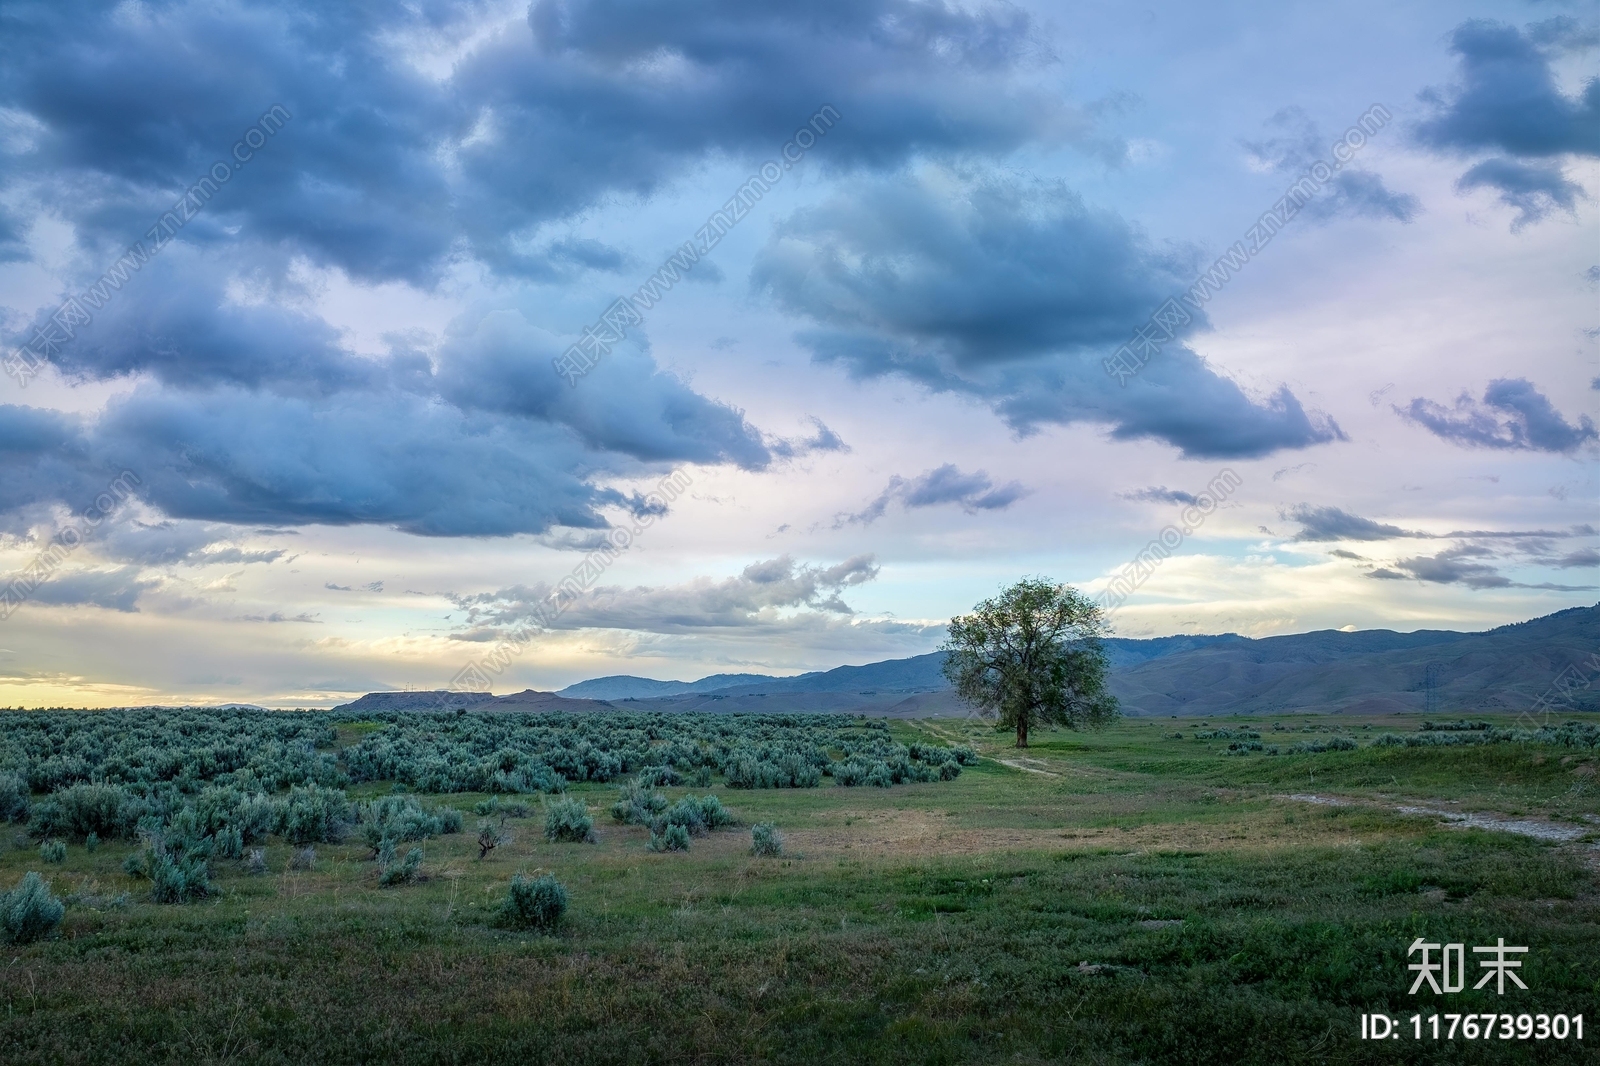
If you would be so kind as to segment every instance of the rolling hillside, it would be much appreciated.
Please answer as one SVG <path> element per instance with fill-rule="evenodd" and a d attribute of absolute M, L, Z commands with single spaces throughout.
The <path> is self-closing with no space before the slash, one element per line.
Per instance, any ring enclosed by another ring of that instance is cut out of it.
<path fill-rule="evenodd" d="M 1565 707 L 1600 711 L 1600 684 L 1590 688 L 1586 679 L 1600 676 L 1600 606 L 1573 609 L 1479 633 L 1430 630 L 1402 633 L 1386 630 L 1324 631 L 1257 639 L 1232 634 L 1107 640 L 1114 692 L 1129 715 L 1271 714 L 1298 711 L 1379 713 L 1426 708 L 1425 680 L 1434 664 L 1440 713 L 1528 709 L 1564 672 L 1579 680 Z M 911 717 L 965 713 L 940 671 L 941 655 L 937 653 L 784 677 L 749 674 L 717 674 L 692 682 L 661 681 L 624 675 L 590 679 L 554 693 L 525 692 L 503 697 L 445 692 L 370 693 L 342 709 L 399 710 L 407 709 L 598 710 L 613 708 L 683 712 L 792 712 L 827 711 Z"/>

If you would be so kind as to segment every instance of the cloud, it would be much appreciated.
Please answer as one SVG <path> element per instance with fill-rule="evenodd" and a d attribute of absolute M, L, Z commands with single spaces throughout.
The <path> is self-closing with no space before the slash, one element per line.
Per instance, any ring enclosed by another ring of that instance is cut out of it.
<path fill-rule="evenodd" d="M 0 446 L 15 462 L 0 470 L 0 516 L 52 501 L 77 510 L 104 488 L 105 470 L 132 469 L 140 480 L 140 496 L 170 517 L 229 523 L 377 524 L 429 535 L 541 534 L 556 526 L 605 529 L 604 507 L 637 508 L 638 499 L 605 486 L 608 477 L 650 477 L 680 463 L 729 464 L 760 471 L 774 460 L 843 444 L 823 425 L 810 440 L 769 444 L 738 410 L 702 396 L 655 365 L 642 338 L 617 349 L 576 388 L 566 386 L 549 362 L 570 341 L 530 324 L 518 310 L 501 310 L 458 317 L 431 355 L 397 349 L 384 359 L 357 358 L 294 311 L 255 306 L 236 323 L 232 305 L 203 298 L 206 284 L 177 258 L 180 277 L 195 277 L 179 315 L 162 299 L 125 299 L 103 333 L 87 333 L 71 370 L 86 377 L 140 374 L 139 382 L 92 416 L 0 405 Z M 275 314 L 290 324 L 273 334 Z M 288 353 L 271 371 L 278 346 Z"/>
<path fill-rule="evenodd" d="M 1353 552 L 1341 549 L 1331 549 L 1328 554 L 1331 556 L 1356 561 L 1365 561 L 1365 557 Z"/>
<path fill-rule="evenodd" d="M 1567 554 L 1553 561 L 1552 565 L 1558 568 L 1577 568 L 1600 567 L 1600 552 L 1593 548 L 1583 548 Z"/>
<path fill-rule="evenodd" d="M 899 500 L 906 510 L 954 503 L 970 514 L 987 510 L 1003 510 L 1030 491 L 1015 480 L 997 487 L 984 470 L 965 474 L 952 464 L 945 464 L 911 479 L 893 475 L 884 491 L 859 513 L 838 515 L 833 528 L 838 529 L 847 524 L 868 524 L 882 517 L 891 501 Z"/>
<path fill-rule="evenodd" d="M 574 338 L 548 326 L 550 300 L 518 287 L 631 268 L 625 252 L 568 230 L 588 212 L 624 197 L 647 197 L 717 159 L 759 163 L 817 114 L 829 168 L 868 171 L 906 161 L 1074 142 L 1112 159 L 1120 150 L 1056 93 L 1029 87 L 1031 72 L 1052 60 L 1017 7 L 868 0 L 818 15 L 807 3 L 683 7 L 652 0 L 541 0 L 524 19 L 497 26 L 481 4 L 442 2 L 386 10 L 285 4 L 103 6 L 18 0 L 0 37 L 0 109 L 29 134 L 0 139 L 0 257 L 21 237 L 16 218 L 50 215 L 71 227 L 65 287 L 79 292 L 166 212 L 267 110 L 278 106 L 271 136 L 217 188 L 195 195 L 204 205 L 94 315 L 53 359 L 70 383 L 125 380 L 132 389 L 96 415 L 0 408 L 0 436 L 13 439 L 19 464 L 0 471 L 0 522 L 16 525 L 20 508 L 92 501 L 107 468 L 139 471 L 145 500 L 171 518 L 218 522 L 376 524 L 425 535 L 470 536 L 605 528 L 604 508 L 634 505 L 608 481 L 653 476 L 684 462 L 764 470 L 774 460 L 845 447 L 824 424 L 800 441 L 766 437 L 741 414 L 658 368 L 640 331 L 572 389 L 550 363 Z M 398 281 L 426 290 L 464 271 L 501 284 L 437 336 L 393 336 L 382 353 L 359 351 L 318 311 L 322 279 L 342 274 L 359 286 Z M 32 308 L 35 325 L 56 308 Z"/>
<path fill-rule="evenodd" d="M 441 397 L 465 412 L 483 412 L 511 419 L 493 421 L 501 425 L 551 423 L 566 427 L 587 448 L 649 462 L 731 462 L 746 469 L 763 469 L 773 457 L 758 431 L 735 409 L 699 395 L 679 379 L 658 369 L 643 342 L 631 340 L 615 349 L 574 388 L 553 371 L 552 360 L 575 339 L 557 335 L 530 322 L 520 310 L 494 310 L 478 318 L 464 317 L 455 322 L 435 355 L 438 369 L 433 383 Z"/>
<path fill-rule="evenodd" d="M 1460 59 L 1460 80 L 1450 87 L 1425 89 L 1419 96 L 1432 113 L 1413 130 L 1417 142 L 1438 152 L 1459 157 L 1493 153 L 1466 171 L 1456 185 L 1459 192 L 1489 187 L 1500 192 L 1500 200 L 1518 211 L 1511 228 L 1515 233 L 1559 208 L 1571 214 L 1584 189 L 1564 176 L 1561 159 L 1572 155 L 1600 157 L 1600 76 L 1587 79 L 1575 98 L 1560 92 L 1551 61 L 1563 51 L 1582 51 L 1597 44 L 1596 34 L 1569 17 L 1561 16 L 1528 26 L 1526 32 L 1502 23 L 1478 18 L 1461 23 L 1452 34 L 1450 50 Z"/>
<path fill-rule="evenodd" d="M 0 203 L 0 263 L 24 261 L 30 257 L 26 239 L 26 222 L 17 213 Z"/>
<path fill-rule="evenodd" d="M 1387 219 L 1409 224 L 1422 212 L 1421 203 L 1414 195 L 1390 191 L 1378 173 L 1363 169 L 1341 168 L 1302 212 L 1314 219 L 1327 220 L 1340 216 Z M 1304 173 L 1330 150 L 1331 140 L 1323 136 L 1316 124 L 1301 107 L 1288 107 L 1279 112 L 1265 123 L 1274 134 L 1262 140 L 1242 143 L 1259 164 L 1281 173 L 1298 175 Z"/>
<path fill-rule="evenodd" d="M 404 393 L 344 394 L 319 402 L 219 388 L 198 396 L 142 386 L 111 402 L 97 419 L 40 421 L 27 409 L 0 405 L 0 435 L 20 438 L 15 462 L 0 471 L 0 511 L 46 500 L 63 500 L 78 508 L 101 491 L 113 457 L 140 476 L 139 496 L 170 517 L 234 523 L 378 524 L 425 535 L 504 535 L 554 527 L 605 528 L 601 507 L 627 507 L 631 497 L 588 481 L 579 472 L 596 458 L 560 426 L 523 420 L 499 420 Z M 640 473 L 649 468 L 613 458 L 610 469 Z"/>
<path fill-rule="evenodd" d="M 365 281 L 402 279 L 426 285 L 463 252 L 503 273 L 543 276 L 572 264 L 608 270 L 613 262 L 603 250 L 561 242 L 529 243 L 538 228 L 618 195 L 648 196 L 709 154 L 765 158 L 826 103 L 842 117 L 827 137 L 834 165 L 890 166 L 911 155 L 1007 150 L 1035 141 L 1093 140 L 1100 151 L 1118 151 L 1057 94 L 1029 88 L 1017 76 L 1048 60 L 1028 15 L 1012 5 L 953 6 L 893 0 L 831 5 L 824 17 L 806 3 L 679 5 L 656 0 L 540 0 L 523 19 L 492 28 L 481 5 L 466 2 L 346 9 L 333 16 L 314 4 L 147 5 L 133 15 L 89 3 L 12 3 L 3 45 L 5 104 L 39 126 L 6 170 L 95 245 L 120 248 L 232 146 L 265 108 L 280 104 L 292 117 L 229 181 L 209 215 L 185 229 L 185 238 L 218 244 L 235 238 L 271 243 Z M 424 65 L 440 48 L 456 52 L 438 75 Z M 187 101 L 180 120 L 169 109 L 174 99 Z"/>
<path fill-rule="evenodd" d="M 1199 499 L 1193 494 L 1179 490 L 1171 490 L 1163 486 L 1158 487 L 1150 487 L 1133 492 L 1119 494 L 1122 498 L 1135 501 L 1148 502 L 1157 502 L 1186 505 L 1195 505 Z"/>
<path fill-rule="evenodd" d="M 1483 548 L 1469 545 L 1459 545 L 1442 551 L 1433 556 L 1422 556 L 1397 560 L 1396 567 L 1421 581 L 1443 584 L 1460 584 L 1476 589 L 1510 587 L 1513 583 L 1490 565 L 1469 560 L 1493 554 Z"/>
<path fill-rule="evenodd" d="M 1308 469 L 1316 469 L 1317 463 L 1307 462 L 1297 464 L 1277 470 L 1271 475 L 1271 480 L 1275 482 L 1286 476 Z"/>
<path fill-rule="evenodd" d="M 140 567 L 130 565 L 111 568 L 74 570 L 51 577 L 32 592 L 29 598 L 35 603 L 52 606 L 93 606 L 121 612 L 136 612 L 138 599 L 146 591 L 159 585 L 160 581 L 142 576 Z"/>
<path fill-rule="evenodd" d="M 1334 506 L 1314 507 L 1307 504 L 1299 504 L 1282 513 L 1282 517 L 1301 523 L 1302 529 L 1294 536 L 1293 540 L 1310 542 L 1331 541 L 1373 541 L 1400 538 L 1426 537 L 1430 535 L 1378 522 L 1352 514 Z"/>
<path fill-rule="evenodd" d="M 1464 391 L 1451 408 L 1424 398 L 1414 398 L 1406 408 L 1394 407 L 1397 413 L 1446 441 L 1470 447 L 1567 453 L 1597 439 L 1596 427 L 1587 415 L 1580 416 L 1576 425 L 1570 424 L 1529 380 L 1519 379 L 1496 379 L 1489 384 L 1481 401 L 1475 401 Z"/>
<path fill-rule="evenodd" d="M 147 566 L 180 564 L 190 566 L 230 564 L 270 563 L 287 554 L 286 550 L 247 548 L 233 543 L 238 531 L 230 527 L 168 520 L 152 523 L 132 519 L 113 524 L 92 538 L 93 551 L 103 558 Z"/>
<path fill-rule="evenodd" d="M 1558 18 L 1530 26 L 1526 34 L 1509 25 L 1479 18 L 1461 23 L 1452 33 L 1450 51 L 1459 58 L 1461 78 L 1453 87 L 1426 89 L 1419 97 L 1434 113 L 1415 128 L 1420 143 L 1439 150 L 1461 153 L 1489 150 L 1521 157 L 1550 157 L 1568 153 L 1600 155 L 1600 76 L 1587 79 L 1576 99 L 1560 93 L 1551 65 L 1552 57 L 1564 48 L 1582 49 L 1595 43 L 1571 18 Z"/>
<path fill-rule="evenodd" d="M 1586 527 L 1576 526 L 1568 531 L 1544 530 L 1456 530 L 1441 534 L 1406 529 L 1353 514 L 1335 506 L 1314 507 L 1303 503 L 1280 511 L 1281 517 L 1299 522 L 1302 528 L 1292 539 L 1303 542 L 1354 541 L 1376 541 L 1392 539 L 1439 539 L 1521 541 L 1519 548 L 1526 553 L 1536 554 L 1545 549 L 1541 541 L 1593 535 Z M 1344 552 L 1334 551 L 1329 554 L 1359 558 Z"/>
<path fill-rule="evenodd" d="M 783 459 L 799 458 L 809 454 L 821 452 L 850 452 L 850 447 L 838 434 L 816 417 L 812 417 L 808 419 L 816 431 L 810 436 L 797 439 L 781 438 L 770 438 L 765 442 L 774 456 Z"/>
<path fill-rule="evenodd" d="M 786 555 L 747 565 L 739 575 L 721 580 L 701 578 L 676 586 L 595 587 L 569 600 L 554 629 L 620 629 L 667 634 L 776 625 L 790 618 L 789 610 L 847 617 L 856 613 L 840 598 L 843 590 L 874 580 L 880 571 L 872 555 L 855 556 L 831 567 L 807 566 Z M 526 620 L 555 590 L 544 585 L 514 586 L 487 593 L 450 598 L 467 613 L 466 624 L 456 639 L 489 640 L 503 628 Z"/>
<path fill-rule="evenodd" d="M 935 391 L 977 396 L 1021 434 L 1045 425 L 1091 422 L 1109 426 L 1114 440 L 1155 439 L 1174 444 L 1187 456 L 1252 457 L 1343 437 L 1327 417 L 1306 412 L 1287 387 L 1255 400 L 1190 350 L 1184 338 L 1206 324 L 1199 313 L 1125 389 L 1106 373 L 1102 362 L 1165 301 L 1192 282 L 1199 257 L 1191 250 L 1158 250 L 1121 217 L 1093 208 L 1058 184 L 926 169 L 913 176 L 856 183 L 824 204 L 801 210 L 780 223 L 754 265 L 752 280 L 785 310 L 817 324 L 797 335 L 819 362 L 838 364 L 856 378 L 900 375 Z"/>
<path fill-rule="evenodd" d="M 1427 583 L 1457 585 L 1476 590 L 1514 588 L 1568 592 L 1591 591 L 1600 586 L 1572 586 L 1546 582 L 1528 583 L 1514 581 L 1504 575 L 1494 566 L 1480 560 L 1496 556 L 1494 551 L 1482 545 L 1458 544 L 1430 556 L 1421 556 L 1399 559 L 1393 565 L 1394 569 L 1382 568 L 1369 572 L 1368 576 L 1381 579 L 1397 579 L 1410 578 Z"/>
<path fill-rule="evenodd" d="M 1484 187 L 1498 190 L 1501 201 L 1519 212 L 1511 226 L 1512 232 L 1519 232 L 1528 225 L 1542 219 L 1557 209 L 1575 215 L 1577 200 L 1587 195 L 1582 187 L 1566 179 L 1559 166 L 1552 164 L 1523 163 L 1509 159 L 1496 157 L 1476 164 L 1463 174 L 1456 184 L 1457 191 L 1465 192 Z"/>

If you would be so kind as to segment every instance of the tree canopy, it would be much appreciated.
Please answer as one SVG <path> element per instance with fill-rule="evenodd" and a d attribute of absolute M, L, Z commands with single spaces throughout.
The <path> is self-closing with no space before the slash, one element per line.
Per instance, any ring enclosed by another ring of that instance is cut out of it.
<path fill-rule="evenodd" d="M 1071 587 L 1041 577 L 1026 578 L 976 605 L 971 613 L 951 619 L 943 668 L 959 697 L 1016 732 L 1016 747 L 1027 748 L 1029 728 L 1035 724 L 1061 724 L 1072 728 L 1101 726 L 1118 718 L 1117 700 L 1107 690 L 1108 663 L 1101 639 L 1109 629 L 1100 606 Z"/>

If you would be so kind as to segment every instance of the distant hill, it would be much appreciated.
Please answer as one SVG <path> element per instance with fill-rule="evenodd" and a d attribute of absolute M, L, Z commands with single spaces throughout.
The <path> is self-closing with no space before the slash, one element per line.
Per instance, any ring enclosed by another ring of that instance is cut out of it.
<path fill-rule="evenodd" d="M 1479 633 L 1430 630 L 1401 633 L 1387 630 L 1323 631 L 1258 639 L 1233 634 L 1106 640 L 1113 690 L 1128 715 L 1206 715 L 1316 711 L 1374 713 L 1425 709 L 1428 666 L 1437 664 L 1437 695 L 1440 713 L 1528 709 L 1564 670 L 1579 669 L 1583 678 L 1600 676 L 1591 657 L 1600 649 L 1600 606 L 1577 608 Z M 942 654 L 936 653 L 784 677 L 755 674 L 717 674 L 692 682 L 658 681 L 624 674 L 587 680 L 553 693 L 529 691 L 509 696 L 440 692 L 371 693 L 339 710 L 416 710 L 453 709 L 544 710 L 761 711 L 770 713 L 828 711 L 905 717 L 965 713 L 941 672 Z M 1567 708 L 1600 710 L 1600 686 L 1574 689 Z"/>
<path fill-rule="evenodd" d="M 693 682 L 661 681 L 629 675 L 614 675 L 583 681 L 559 690 L 556 694 L 564 697 L 608 700 L 681 695 L 710 692 L 735 686 L 757 684 L 777 679 L 772 675 L 754 674 L 715 674 Z"/>
<path fill-rule="evenodd" d="M 941 673 L 942 653 L 935 652 L 913 657 L 805 673 L 788 677 L 754 674 L 714 674 L 692 682 L 659 681 L 627 675 L 616 675 L 583 681 L 558 691 L 559 696 L 610 700 L 673 697 L 719 693 L 724 696 L 816 693 L 905 694 L 942 691 L 951 687 Z M 1144 639 L 1110 638 L 1105 643 L 1113 669 L 1134 665 L 1160 657 L 1220 643 L 1248 642 L 1248 638 L 1230 634 L 1214 636 L 1178 636 Z"/>
<path fill-rule="evenodd" d="M 1140 639 L 1124 638 L 1107 638 L 1104 643 L 1108 658 L 1114 670 L 1130 667 L 1155 659 L 1213 645 L 1246 642 L 1250 639 L 1234 634 L 1216 635 L 1181 635 L 1165 637 Z"/>
<path fill-rule="evenodd" d="M 333 710 L 354 712 L 447 711 L 458 709 L 520 711 L 562 711 L 575 712 L 613 709 L 611 704 L 604 701 L 565 698 L 557 694 L 529 689 L 522 692 L 498 697 L 488 693 L 456 692 L 445 690 L 423 691 L 398 691 L 369 693 L 350 703 L 338 706 Z"/>
<path fill-rule="evenodd" d="M 497 698 L 487 693 L 455 692 L 444 690 L 426 691 L 393 691 L 369 693 L 350 703 L 332 708 L 339 711 L 376 712 L 453 710 L 459 708 L 473 708 L 480 704 L 493 701 Z"/>
<path fill-rule="evenodd" d="M 479 710 L 578 712 L 616 709 L 610 702 L 599 700 L 566 698 L 556 693 L 528 689 L 521 692 L 497 698 L 490 702 L 479 706 Z"/>
<path fill-rule="evenodd" d="M 715 693 L 725 695 L 763 695 L 878 690 L 911 693 L 949 688 L 940 671 L 941 654 L 931 653 L 906 659 L 890 660 L 862 666 L 849 666 L 785 677 L 754 674 L 724 674 L 712 675 L 693 682 L 664 682 L 624 675 L 587 680 L 560 690 L 559 695 L 613 700 L 626 699 L 674 698 Z"/>
<path fill-rule="evenodd" d="M 1265 714 L 1296 710 L 1381 712 L 1424 709 L 1428 664 L 1438 663 L 1438 704 L 1441 712 L 1529 709 L 1565 669 L 1582 667 L 1600 647 L 1600 607 L 1584 607 L 1478 633 L 1425 631 L 1403 634 L 1380 630 L 1349 633 L 1328 631 L 1217 644 L 1156 659 L 1114 672 L 1111 686 L 1127 713 L 1151 715 L 1244 713 Z M 1600 711 L 1600 686 L 1577 690 L 1567 707 Z M 1597 673 L 1592 667 L 1581 671 L 1586 678 Z"/>

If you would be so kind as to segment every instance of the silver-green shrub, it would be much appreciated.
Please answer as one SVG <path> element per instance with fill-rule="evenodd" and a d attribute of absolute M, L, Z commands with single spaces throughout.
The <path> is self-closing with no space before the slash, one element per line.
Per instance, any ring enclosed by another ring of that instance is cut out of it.
<path fill-rule="evenodd" d="M 528 928 L 546 931 L 554 929 L 567 909 L 568 897 L 564 886 L 552 876 L 547 874 L 534 878 L 526 878 L 519 874 L 512 879 L 506 898 L 502 901 L 499 916 L 502 923 L 517 928 Z"/>
<path fill-rule="evenodd" d="M 647 848 L 653 852 L 671 852 L 688 851 L 690 847 L 690 834 L 686 827 L 680 824 L 664 824 L 659 832 L 652 831 Z"/>
<path fill-rule="evenodd" d="M 36 941 L 46 936 L 58 926 L 64 914 L 65 906 L 50 890 L 38 873 L 29 871 L 11 891 L 0 895 L 0 926 L 11 943 L 24 944 Z"/>
<path fill-rule="evenodd" d="M 237 826 L 230 826 L 218 831 L 214 838 L 215 844 L 213 853 L 217 858 L 233 860 L 241 858 L 244 853 L 244 843 L 242 831 Z"/>
<path fill-rule="evenodd" d="M 649 825 L 658 813 L 668 808 L 668 800 L 664 795 L 633 780 L 621 787 L 622 795 L 610 809 L 611 816 L 621 824 Z"/>
<path fill-rule="evenodd" d="M 424 853 L 420 847 L 414 847 L 409 850 L 403 860 L 396 862 L 391 861 L 383 867 L 379 879 L 380 886 L 390 886 L 413 883 L 417 880 Z"/>
<path fill-rule="evenodd" d="M 732 824 L 733 818 L 716 796 L 710 795 L 700 798 L 689 795 L 683 797 L 652 821 L 652 829 L 659 834 L 663 826 L 674 825 L 681 826 L 690 836 L 697 836 L 711 830 Z"/>
<path fill-rule="evenodd" d="M 160 840 L 152 840 L 145 850 L 143 858 L 143 869 L 151 884 L 151 899 L 158 904 L 181 904 L 207 896 L 211 889 L 207 859 L 203 853 L 179 850 Z"/>
<path fill-rule="evenodd" d="M 784 842 L 781 832 L 771 823 L 759 823 L 752 826 L 752 840 L 751 855 L 765 857 L 775 857 L 781 855 Z"/>
<path fill-rule="evenodd" d="M 593 822 L 585 803 L 579 799 L 567 797 L 550 801 L 545 808 L 545 834 L 548 840 L 567 842 L 594 842 Z"/>
<path fill-rule="evenodd" d="M 29 814 L 30 798 L 26 779 L 15 772 L 0 773 L 0 822 L 19 822 L 27 820 Z"/>

